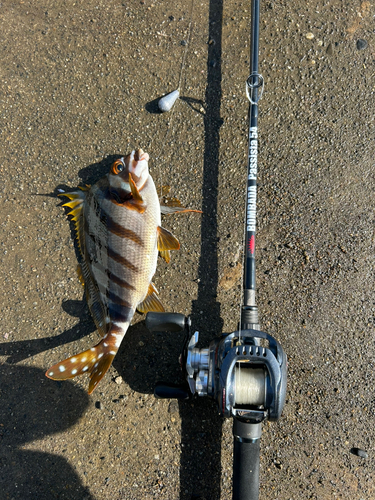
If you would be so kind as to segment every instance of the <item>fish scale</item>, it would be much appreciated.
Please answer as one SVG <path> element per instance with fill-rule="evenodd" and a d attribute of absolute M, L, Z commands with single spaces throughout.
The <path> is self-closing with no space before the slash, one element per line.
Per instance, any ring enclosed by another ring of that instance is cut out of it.
<path fill-rule="evenodd" d="M 66 380 L 87 372 L 90 376 L 89 393 L 93 391 L 110 366 L 125 335 L 136 309 L 143 312 L 164 310 L 152 281 L 156 268 L 158 252 L 169 262 L 169 251 L 179 249 L 179 243 L 173 235 L 160 226 L 162 212 L 154 183 L 148 171 L 148 155 L 140 149 L 114 163 L 109 174 L 100 180 L 92 187 L 82 188 L 77 192 L 63 194 L 71 200 L 63 205 L 72 208 L 71 214 L 76 225 L 77 240 L 80 253 L 78 276 L 84 282 L 87 301 L 96 325 L 103 338 L 96 346 L 54 365 L 46 372 L 46 376 L 55 380 Z M 182 212 L 191 211 L 182 207 L 168 207 L 164 213 Z"/>

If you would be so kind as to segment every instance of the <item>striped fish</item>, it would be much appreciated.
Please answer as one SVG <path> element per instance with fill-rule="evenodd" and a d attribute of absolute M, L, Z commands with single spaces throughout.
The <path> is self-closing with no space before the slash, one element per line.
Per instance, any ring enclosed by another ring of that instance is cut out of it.
<path fill-rule="evenodd" d="M 179 242 L 170 232 L 161 227 L 161 212 L 170 213 L 189 210 L 179 207 L 171 207 L 161 210 L 156 188 L 148 170 L 149 155 L 140 149 L 114 162 L 109 173 L 92 187 L 82 188 L 77 192 L 63 194 L 71 200 L 64 205 L 72 209 L 70 213 L 75 221 L 78 245 L 81 257 L 78 269 L 79 278 L 85 286 L 86 299 L 97 328 L 103 338 L 96 346 L 52 366 L 46 373 L 47 377 L 56 380 L 70 379 L 85 373 L 90 375 L 89 391 L 90 395 L 109 368 L 125 335 L 136 309 L 145 313 L 149 311 L 164 311 L 152 279 L 156 269 L 158 253 L 169 263 L 170 258 L 169 251 L 179 249 Z"/>

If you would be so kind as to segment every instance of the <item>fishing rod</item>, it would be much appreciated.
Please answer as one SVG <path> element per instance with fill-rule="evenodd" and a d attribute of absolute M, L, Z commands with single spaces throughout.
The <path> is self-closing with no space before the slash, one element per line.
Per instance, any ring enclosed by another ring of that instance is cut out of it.
<path fill-rule="evenodd" d="M 199 333 L 190 333 L 191 319 L 177 313 L 147 313 L 146 326 L 152 331 L 185 331 L 185 338 L 180 362 L 186 381 L 185 385 L 177 386 L 158 382 L 154 392 L 156 397 L 167 398 L 188 399 L 194 395 L 211 397 L 216 400 L 220 414 L 224 417 L 233 417 L 234 452 L 233 457 L 233 500 L 259 500 L 259 473 L 261 426 L 265 420 L 275 421 L 279 419 L 285 402 L 287 371 L 287 358 L 279 342 L 270 335 L 260 330 L 259 316 L 256 301 L 256 276 L 255 253 L 258 145 L 258 103 L 262 96 L 264 85 L 263 77 L 258 73 L 259 53 L 259 24 L 260 0 L 252 0 L 250 75 L 246 82 L 246 94 L 250 102 L 249 113 L 248 151 L 244 259 L 243 300 L 240 323 L 237 331 L 215 338 L 207 348 L 197 348 Z"/>

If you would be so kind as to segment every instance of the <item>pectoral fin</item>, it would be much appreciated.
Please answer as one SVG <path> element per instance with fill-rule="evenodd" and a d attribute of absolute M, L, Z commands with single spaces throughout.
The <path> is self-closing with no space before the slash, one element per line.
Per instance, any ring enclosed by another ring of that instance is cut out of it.
<path fill-rule="evenodd" d="M 176 213 L 185 213 L 190 212 L 201 213 L 203 212 L 199 210 L 189 209 L 179 206 L 175 206 L 161 205 L 161 214 L 164 215 L 170 215 Z"/>
<path fill-rule="evenodd" d="M 164 312 L 165 310 L 157 295 L 158 295 L 157 289 L 155 287 L 153 283 L 150 283 L 147 295 L 145 299 L 137 306 L 137 310 L 142 313 L 153 312 Z"/>
<path fill-rule="evenodd" d="M 160 206 L 162 215 L 168 215 L 176 213 L 183 213 L 190 212 L 203 213 L 199 210 L 189 209 L 182 206 L 180 200 L 176 198 L 167 196 L 170 190 L 170 186 L 163 186 L 160 190 Z"/>

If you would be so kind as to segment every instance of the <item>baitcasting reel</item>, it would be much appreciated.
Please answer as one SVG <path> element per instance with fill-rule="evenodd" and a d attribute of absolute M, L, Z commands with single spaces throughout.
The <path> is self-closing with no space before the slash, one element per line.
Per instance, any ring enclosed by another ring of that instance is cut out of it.
<path fill-rule="evenodd" d="M 221 415 L 225 417 L 233 417 L 254 424 L 259 423 L 266 419 L 274 421 L 280 418 L 285 399 L 286 389 L 286 375 L 287 365 L 286 356 L 281 346 L 272 336 L 257 330 L 244 330 L 222 335 L 211 342 L 208 348 L 197 348 L 199 335 L 196 331 L 191 337 L 189 331 L 190 319 L 179 313 L 147 313 L 146 324 L 151 331 L 177 331 L 185 330 L 186 336 L 180 361 L 187 384 L 180 386 L 158 383 L 155 389 L 155 396 L 163 398 L 186 399 L 195 394 L 212 397 L 216 401 Z"/>

